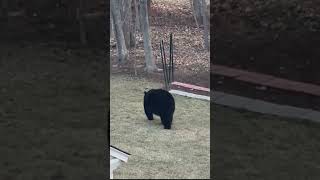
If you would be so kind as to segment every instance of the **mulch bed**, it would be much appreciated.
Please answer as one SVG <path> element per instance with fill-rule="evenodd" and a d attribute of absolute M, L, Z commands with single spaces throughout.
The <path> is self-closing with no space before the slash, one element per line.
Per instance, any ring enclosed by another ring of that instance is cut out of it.
<path fill-rule="evenodd" d="M 287 79 L 316 84 L 320 85 L 320 71 L 318 71 L 320 54 L 319 44 L 320 42 L 320 18 L 318 1 L 314 0 L 300 1 L 273 2 L 269 1 L 255 1 L 251 3 L 247 3 L 247 1 L 241 0 L 235 2 L 228 0 L 224 2 L 220 1 L 214 1 L 211 11 L 212 12 L 211 25 L 213 23 L 215 39 L 214 63 L 240 69 L 268 74 Z"/>
<path fill-rule="evenodd" d="M 211 87 L 212 86 L 215 91 L 221 91 L 229 93 L 247 97 L 254 98 L 280 104 L 289 105 L 317 110 L 320 110 L 320 97 L 298 92 L 288 91 L 283 90 L 275 88 L 262 86 L 255 84 L 237 80 L 230 78 L 218 75 L 213 75 Z"/>

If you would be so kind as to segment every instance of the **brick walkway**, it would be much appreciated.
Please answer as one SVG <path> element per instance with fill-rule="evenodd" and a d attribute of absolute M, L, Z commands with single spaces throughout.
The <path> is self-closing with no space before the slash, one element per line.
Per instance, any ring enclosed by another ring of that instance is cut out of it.
<path fill-rule="evenodd" d="M 215 65 L 211 64 L 212 67 L 211 70 L 213 74 L 234 78 L 234 79 L 238 80 L 255 84 L 257 84 L 280 89 L 288 91 L 301 92 L 307 94 L 316 96 L 320 96 L 320 86 L 312 84 L 294 81 L 289 80 L 275 77 L 276 76 L 267 75 L 259 73 L 244 71 L 246 70 L 242 70 L 226 67 L 227 66 Z"/>

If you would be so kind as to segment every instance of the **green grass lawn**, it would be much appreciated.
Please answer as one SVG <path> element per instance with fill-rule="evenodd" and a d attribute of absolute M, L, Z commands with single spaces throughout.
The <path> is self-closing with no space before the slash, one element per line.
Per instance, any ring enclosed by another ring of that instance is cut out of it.
<path fill-rule="evenodd" d="M 214 128 L 211 132 L 214 143 L 213 147 L 214 174 L 212 175 L 218 179 L 233 180 L 233 179 L 254 180 L 276 180 L 280 179 L 287 180 L 303 180 L 301 179 L 316 180 L 320 178 L 320 125 L 315 123 L 266 115 L 245 111 L 227 108 L 213 104 L 214 123 L 213 124 Z"/>
<path fill-rule="evenodd" d="M 117 75 L 111 77 L 110 85 L 111 87 L 110 99 L 111 111 L 110 133 L 111 139 L 111 144 L 132 154 L 129 158 L 128 163 L 121 166 L 114 173 L 114 178 L 119 178 L 152 179 L 156 178 L 175 179 L 186 179 L 209 178 L 210 172 L 210 103 L 207 101 L 198 100 L 175 95 L 176 109 L 171 130 L 165 130 L 161 124 L 160 118 L 157 115 L 153 121 L 148 121 L 144 113 L 143 104 L 144 88 L 160 88 L 161 84 L 150 82 L 144 79 Z"/>

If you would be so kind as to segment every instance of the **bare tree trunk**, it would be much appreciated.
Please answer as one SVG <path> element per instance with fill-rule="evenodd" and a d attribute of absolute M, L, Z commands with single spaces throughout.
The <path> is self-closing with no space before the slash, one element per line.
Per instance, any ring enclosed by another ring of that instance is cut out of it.
<path fill-rule="evenodd" d="M 147 72 L 151 72 L 155 70 L 156 68 L 154 60 L 152 57 L 152 50 L 150 36 L 149 21 L 147 7 L 147 0 L 140 0 L 140 15 L 141 19 L 140 20 L 142 27 L 144 43 L 144 48 L 146 64 L 146 68 Z"/>
<path fill-rule="evenodd" d="M 130 21 L 127 21 L 132 17 L 129 17 L 129 9 L 131 4 L 131 0 L 123 0 L 122 3 L 123 3 L 122 10 L 122 16 L 123 30 L 125 41 L 126 46 L 129 50 L 130 46 Z"/>
<path fill-rule="evenodd" d="M 193 10 L 195 18 L 195 21 L 198 22 L 198 25 L 204 23 L 202 22 L 201 13 L 201 2 L 198 0 L 191 0 L 193 1 L 192 5 L 193 3 Z"/>
<path fill-rule="evenodd" d="M 124 13 L 125 15 L 124 10 L 124 4 L 123 0 L 118 0 L 119 8 L 120 12 L 119 10 L 121 16 L 121 20 L 123 23 L 124 19 Z"/>
<path fill-rule="evenodd" d="M 199 25 L 197 19 L 197 15 L 195 11 L 195 8 L 193 4 L 193 0 L 190 0 L 190 2 L 192 13 L 194 17 L 196 24 L 197 28 L 199 28 Z"/>
<path fill-rule="evenodd" d="M 200 1 L 201 5 L 201 13 L 203 21 L 204 31 L 203 37 L 204 41 L 205 48 L 209 51 L 210 47 L 209 38 L 209 25 L 207 17 L 206 4 L 205 0 L 202 0 Z"/>
<path fill-rule="evenodd" d="M 114 38 L 114 25 L 111 12 L 110 13 L 110 39 Z"/>
<path fill-rule="evenodd" d="M 132 11 L 132 0 L 129 0 L 128 16 L 129 29 L 130 31 L 129 38 L 129 42 L 130 48 L 134 47 L 135 41 L 135 25 L 133 24 L 134 20 L 133 14 Z"/>
<path fill-rule="evenodd" d="M 147 9 L 149 13 L 151 9 L 151 6 L 152 0 L 147 0 Z"/>
<path fill-rule="evenodd" d="M 135 8 L 135 27 L 137 31 L 140 31 L 140 27 L 141 27 L 139 19 L 139 9 L 138 11 L 139 7 L 138 9 L 139 3 L 138 1 L 140 0 L 134 0 L 135 6 L 134 4 Z"/>
<path fill-rule="evenodd" d="M 115 33 L 117 48 L 119 62 L 122 63 L 126 62 L 128 57 L 128 51 L 126 47 L 125 42 L 122 26 L 121 22 L 121 18 L 119 5 L 119 1 L 117 0 L 110 0 L 110 6 L 112 14 L 112 16 L 114 24 Z"/>
<path fill-rule="evenodd" d="M 151 6 L 152 0 L 147 0 L 147 9 L 149 16 L 148 18 L 150 18 L 151 14 L 152 16 Z"/>
<path fill-rule="evenodd" d="M 116 46 L 117 42 L 116 44 L 115 30 L 115 26 L 111 10 L 110 10 L 109 14 L 110 12 L 110 37 L 109 41 L 110 39 L 109 43 L 111 47 L 112 47 Z"/>
<path fill-rule="evenodd" d="M 134 50 L 134 54 L 136 57 L 137 51 L 136 46 L 137 44 L 136 39 L 136 35 L 137 31 L 141 30 L 140 29 L 139 16 L 138 5 L 139 7 L 139 3 L 138 1 L 140 0 L 133 0 L 134 4 L 135 14 L 135 23 L 133 27 L 134 28 L 133 31 L 133 45 L 132 43 Z M 137 76 L 137 62 L 136 58 L 133 58 L 133 65 L 135 76 Z"/>

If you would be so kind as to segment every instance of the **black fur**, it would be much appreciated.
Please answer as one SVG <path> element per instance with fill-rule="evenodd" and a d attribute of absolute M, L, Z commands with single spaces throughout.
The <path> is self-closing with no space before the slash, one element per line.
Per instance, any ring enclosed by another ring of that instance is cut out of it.
<path fill-rule="evenodd" d="M 175 102 L 173 97 L 168 91 L 161 89 L 152 89 L 147 92 L 145 90 L 144 95 L 144 107 L 145 113 L 148 119 L 149 120 L 153 120 L 153 114 L 160 116 L 162 124 L 163 124 L 165 129 L 171 129 L 171 126 L 175 109 Z"/>

